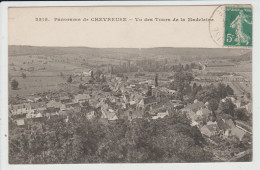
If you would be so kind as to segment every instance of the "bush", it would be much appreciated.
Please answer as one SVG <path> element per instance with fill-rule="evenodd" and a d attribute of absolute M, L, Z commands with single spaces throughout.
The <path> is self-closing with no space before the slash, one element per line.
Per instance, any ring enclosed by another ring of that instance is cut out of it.
<path fill-rule="evenodd" d="M 15 79 L 11 81 L 11 87 L 14 91 L 15 90 L 17 89 L 19 84 L 18 81 L 16 81 Z"/>

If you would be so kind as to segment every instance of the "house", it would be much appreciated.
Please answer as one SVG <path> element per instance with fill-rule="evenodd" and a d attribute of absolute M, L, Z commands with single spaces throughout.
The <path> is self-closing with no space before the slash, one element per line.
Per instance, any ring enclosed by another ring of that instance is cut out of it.
<path fill-rule="evenodd" d="M 48 108 L 43 112 L 43 116 L 48 117 L 55 115 L 58 115 L 58 113 L 60 109 L 58 108 Z"/>
<path fill-rule="evenodd" d="M 107 119 L 109 121 L 113 121 L 118 119 L 118 118 L 115 111 L 111 109 L 108 109 L 108 107 L 101 107 L 101 111 L 102 115 L 101 113 L 101 119 Z"/>
<path fill-rule="evenodd" d="M 114 104 L 118 101 L 120 100 L 114 96 L 109 96 L 109 99 L 110 103 Z"/>
<path fill-rule="evenodd" d="M 240 108 L 241 106 L 241 102 L 238 100 L 237 99 L 234 103 L 236 106 L 236 108 Z"/>
<path fill-rule="evenodd" d="M 212 113 L 209 109 L 205 108 L 203 108 L 201 109 L 196 112 L 195 119 L 197 122 L 206 122 L 208 118 L 211 114 Z"/>
<path fill-rule="evenodd" d="M 236 120 L 235 123 L 236 123 L 236 127 L 240 128 L 240 129 L 245 131 L 251 134 L 252 134 L 252 127 L 248 124 L 247 124 L 242 121 Z"/>
<path fill-rule="evenodd" d="M 35 114 L 33 113 L 28 113 L 27 115 L 26 113 L 26 118 L 29 119 L 36 117 L 35 116 Z"/>
<path fill-rule="evenodd" d="M 32 107 L 31 109 L 31 104 L 29 103 L 24 103 L 22 104 L 12 105 L 10 109 L 11 109 L 12 116 L 13 115 L 25 114 L 33 112 Z"/>
<path fill-rule="evenodd" d="M 195 120 L 197 117 L 196 112 L 202 109 L 202 108 L 206 108 L 205 107 L 204 103 L 198 101 L 194 101 L 194 103 L 190 104 L 189 104 L 185 107 L 182 109 L 181 110 L 182 114 L 185 114 L 188 118 L 194 122 L 195 122 Z M 199 114 L 201 113 L 199 112 L 198 112 Z"/>
<path fill-rule="evenodd" d="M 36 113 L 27 114 L 26 117 L 27 119 L 40 120 L 42 120 L 40 119 L 44 117 L 43 114 L 44 111 L 38 111 L 40 112 L 36 111 L 34 112 Z"/>
<path fill-rule="evenodd" d="M 87 120 L 88 118 L 89 120 L 95 118 L 95 112 L 96 111 L 92 110 L 86 113 Z"/>
<path fill-rule="evenodd" d="M 67 103 L 66 105 L 65 103 L 67 110 L 70 110 L 74 108 L 75 107 L 80 107 L 80 104 L 78 103 Z"/>
<path fill-rule="evenodd" d="M 73 112 L 73 113 L 77 113 L 81 112 L 81 107 L 79 106 L 75 106 L 69 110 Z"/>
<path fill-rule="evenodd" d="M 129 121 L 133 121 L 135 119 L 139 119 L 143 118 L 143 116 L 141 112 L 139 111 L 129 111 L 128 118 Z"/>
<path fill-rule="evenodd" d="M 199 123 L 193 120 L 192 121 L 191 126 L 199 126 Z"/>
<path fill-rule="evenodd" d="M 242 130 L 237 127 L 235 127 L 231 129 L 231 134 L 235 137 L 239 139 L 241 141 L 246 133 L 246 132 Z"/>
<path fill-rule="evenodd" d="M 121 119 L 128 120 L 128 119 L 130 112 L 134 111 L 130 109 L 128 110 L 126 110 L 118 109 L 118 119 Z"/>
<path fill-rule="evenodd" d="M 202 108 L 196 112 L 196 115 L 199 116 L 208 116 L 212 113 L 209 109 L 205 108 Z"/>
<path fill-rule="evenodd" d="M 130 95 L 126 94 L 123 95 L 123 100 L 125 103 L 129 103 L 130 99 Z"/>
<path fill-rule="evenodd" d="M 38 112 L 35 116 L 35 118 L 42 118 L 43 117 L 42 113 Z"/>
<path fill-rule="evenodd" d="M 200 130 L 202 134 L 208 137 L 214 136 L 218 134 L 219 130 L 219 128 L 217 124 L 212 124 L 208 125 L 204 125 Z"/>
<path fill-rule="evenodd" d="M 223 136 L 226 137 L 230 137 L 231 135 L 231 129 L 235 127 L 235 126 L 234 122 L 230 119 L 219 119 L 218 118 L 217 123 L 221 131 Z"/>
<path fill-rule="evenodd" d="M 252 103 L 247 103 L 249 104 L 243 106 L 241 107 L 246 109 L 248 113 L 252 114 Z"/>
<path fill-rule="evenodd" d="M 74 102 L 76 103 L 80 103 L 88 101 L 88 99 L 91 97 L 87 94 L 79 94 L 75 96 L 74 97 Z"/>
<path fill-rule="evenodd" d="M 25 123 L 24 119 L 16 119 L 15 121 L 18 127 L 19 126 L 24 126 L 25 124 Z"/>
<path fill-rule="evenodd" d="M 165 109 L 166 108 L 169 110 L 183 109 L 184 107 L 184 105 L 180 102 L 181 103 L 177 102 L 173 101 L 175 100 L 171 100 L 164 102 Z"/>
<path fill-rule="evenodd" d="M 67 96 L 64 96 L 60 97 L 60 102 L 63 103 L 63 104 L 72 102 L 72 100 Z"/>
<path fill-rule="evenodd" d="M 202 102 L 195 100 L 194 103 L 190 104 L 187 105 L 187 106 L 182 109 L 182 113 L 185 114 L 189 113 L 190 112 L 193 114 L 191 115 L 196 114 L 197 111 L 201 109 L 206 107 L 203 102 Z"/>
<path fill-rule="evenodd" d="M 96 99 L 91 99 L 90 98 L 89 103 L 92 107 L 98 108 L 100 105 L 99 101 Z"/>
<path fill-rule="evenodd" d="M 212 122 L 213 121 L 209 121 L 208 120 L 207 125 L 214 125 L 212 124 L 217 125 L 217 122 L 216 121 Z"/>
<path fill-rule="evenodd" d="M 87 108 L 83 108 L 81 112 L 85 114 L 83 115 L 87 116 L 85 117 L 90 120 L 91 119 L 95 118 L 96 116 L 94 108 L 90 107 L 85 107 Z"/>
<path fill-rule="evenodd" d="M 60 108 L 62 104 L 61 102 L 57 102 L 54 100 L 49 101 L 46 105 L 47 107 L 48 108 Z"/>
<path fill-rule="evenodd" d="M 108 112 L 107 117 L 108 121 L 114 121 L 118 119 L 118 118 L 115 112 Z"/>
<path fill-rule="evenodd" d="M 40 102 L 41 101 L 41 97 L 35 97 L 31 96 L 29 97 L 28 97 L 27 101 L 32 103 L 36 102 Z"/>
<path fill-rule="evenodd" d="M 131 105 L 135 105 L 137 103 L 134 101 L 130 101 L 129 104 Z"/>
<path fill-rule="evenodd" d="M 147 110 L 151 108 L 152 106 L 157 104 L 157 101 L 155 97 L 153 96 L 149 97 L 146 97 L 141 100 L 137 105 L 137 110 L 142 111 L 143 113 Z"/>
<path fill-rule="evenodd" d="M 134 101 L 135 101 L 135 104 L 138 104 L 143 98 L 144 97 L 140 94 L 137 93 L 132 95 L 132 99 L 129 100 Z"/>
<path fill-rule="evenodd" d="M 152 119 L 164 118 L 165 116 L 169 116 L 169 113 L 167 109 L 166 111 L 162 112 L 160 112 L 155 116 L 152 117 Z"/>
<path fill-rule="evenodd" d="M 232 96 L 228 96 L 220 101 L 225 102 L 227 101 L 225 100 L 231 100 L 234 104 L 236 101 L 236 99 Z"/>
<path fill-rule="evenodd" d="M 46 103 L 44 102 L 34 102 L 36 103 L 31 103 L 31 106 L 33 110 L 46 110 Z"/>
<path fill-rule="evenodd" d="M 196 117 L 196 113 L 191 110 L 186 111 L 186 109 L 183 113 L 193 122 L 197 122 L 195 121 Z"/>
<path fill-rule="evenodd" d="M 104 125 L 108 125 L 109 123 L 108 124 L 108 119 L 104 118 L 100 118 L 99 120 L 98 118 L 98 123 L 100 123 Z"/>
<path fill-rule="evenodd" d="M 63 111 L 67 110 L 66 105 L 64 104 L 62 104 L 60 108 L 61 111 Z"/>

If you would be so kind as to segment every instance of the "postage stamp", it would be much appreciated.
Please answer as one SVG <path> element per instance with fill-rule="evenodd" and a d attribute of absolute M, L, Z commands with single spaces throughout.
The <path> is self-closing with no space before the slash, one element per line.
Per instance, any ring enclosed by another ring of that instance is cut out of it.
<path fill-rule="evenodd" d="M 225 11 L 226 16 L 225 17 L 225 35 L 224 46 L 252 46 L 252 8 L 250 7 L 229 7 L 227 6 Z"/>

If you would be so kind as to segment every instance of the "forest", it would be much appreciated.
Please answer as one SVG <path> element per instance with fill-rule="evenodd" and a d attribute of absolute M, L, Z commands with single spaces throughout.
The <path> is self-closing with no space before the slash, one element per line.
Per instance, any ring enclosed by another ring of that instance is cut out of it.
<path fill-rule="evenodd" d="M 9 163 L 14 164 L 31 164 L 84 163 L 146 163 L 161 162 L 165 163 L 170 162 L 211 162 L 213 155 L 203 149 L 206 144 L 198 128 L 190 126 L 190 122 L 185 115 L 173 112 L 169 115 L 162 119 L 153 120 L 143 119 L 137 119 L 131 122 L 123 120 L 109 123 L 108 125 L 104 125 L 97 120 L 88 120 L 83 114 L 71 115 L 66 119 L 63 117 L 57 117 L 50 119 L 46 119 L 36 122 L 28 122 L 28 125 L 22 128 L 18 127 L 10 120 L 9 125 Z"/>

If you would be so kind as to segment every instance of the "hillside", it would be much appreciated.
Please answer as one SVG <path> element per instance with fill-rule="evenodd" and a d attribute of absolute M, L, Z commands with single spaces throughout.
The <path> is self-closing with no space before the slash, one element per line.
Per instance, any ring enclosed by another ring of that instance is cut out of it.
<path fill-rule="evenodd" d="M 10 45 L 8 50 L 9 52 L 9 56 L 30 55 L 81 55 L 98 57 L 110 56 L 123 58 L 141 57 L 139 58 L 148 57 L 157 57 L 158 55 L 163 56 L 169 57 L 174 56 L 179 56 L 185 58 L 195 57 L 203 58 L 208 57 L 206 58 L 232 57 L 243 56 L 248 54 L 251 56 L 251 49 L 219 48 L 180 48 L 168 47 L 148 48 L 144 48 L 140 49 L 136 48 L 101 48 L 79 47 L 47 47 L 25 46 L 14 46 Z M 247 57 L 249 60 L 251 57 Z"/>

